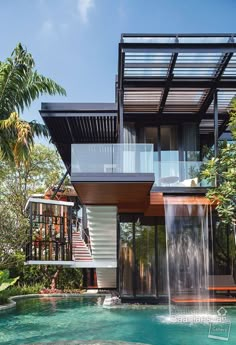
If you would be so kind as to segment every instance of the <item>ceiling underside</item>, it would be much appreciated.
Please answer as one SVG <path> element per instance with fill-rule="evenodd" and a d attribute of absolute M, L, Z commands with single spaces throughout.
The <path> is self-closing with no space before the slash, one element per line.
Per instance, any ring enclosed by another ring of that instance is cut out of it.
<path fill-rule="evenodd" d="M 117 111 L 113 104 L 110 110 L 101 108 L 101 105 L 94 105 L 97 109 L 80 109 L 85 107 L 75 103 L 73 107 L 68 103 L 56 104 L 50 103 L 42 104 L 41 114 L 45 123 L 49 130 L 52 141 L 56 146 L 66 166 L 70 168 L 71 144 L 76 143 L 115 143 L 117 140 Z M 92 106 L 88 104 L 87 106 Z"/>

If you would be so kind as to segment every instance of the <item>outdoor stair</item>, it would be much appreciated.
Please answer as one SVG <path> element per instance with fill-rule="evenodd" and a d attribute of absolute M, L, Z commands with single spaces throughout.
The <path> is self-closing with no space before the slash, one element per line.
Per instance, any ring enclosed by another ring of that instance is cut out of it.
<path fill-rule="evenodd" d="M 93 261 L 92 256 L 88 247 L 84 240 L 81 237 L 80 232 L 78 232 L 72 234 L 72 252 L 73 260 L 76 261 L 83 261 L 87 262 L 88 261 Z"/>
<path fill-rule="evenodd" d="M 109 260 L 116 260 L 117 258 L 117 211 L 116 207 L 112 206 L 87 206 L 87 215 L 90 238 L 92 250 L 92 255 L 94 260 L 106 259 Z"/>
<path fill-rule="evenodd" d="M 107 262 L 107 267 L 109 267 L 110 262 L 116 262 L 117 258 L 117 208 L 114 206 L 87 206 L 87 216 L 91 247 L 92 249 L 92 256 L 95 262 L 101 260 Z M 96 268 L 97 280 L 97 284 L 98 288 L 116 288 L 116 268 L 101 268 Z"/>
<path fill-rule="evenodd" d="M 97 280 L 97 284 L 98 288 L 103 289 L 107 289 L 116 288 L 116 269 L 112 268 L 97 268 L 96 270 Z"/>

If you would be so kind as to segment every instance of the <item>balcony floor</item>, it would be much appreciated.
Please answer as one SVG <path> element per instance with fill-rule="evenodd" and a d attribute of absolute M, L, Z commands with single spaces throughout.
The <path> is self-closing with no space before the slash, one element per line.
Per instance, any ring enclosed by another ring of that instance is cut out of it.
<path fill-rule="evenodd" d="M 140 204 L 138 203 L 144 204 L 148 197 L 153 184 L 152 182 L 95 182 L 76 182 L 78 183 L 73 182 L 74 187 L 79 197 L 81 202 L 86 205 L 117 205 L 131 203 Z"/>
<path fill-rule="evenodd" d="M 82 203 L 86 205 L 119 205 L 125 203 L 142 203 L 146 202 L 155 179 L 154 173 L 78 173 L 71 174 L 71 181 Z"/>

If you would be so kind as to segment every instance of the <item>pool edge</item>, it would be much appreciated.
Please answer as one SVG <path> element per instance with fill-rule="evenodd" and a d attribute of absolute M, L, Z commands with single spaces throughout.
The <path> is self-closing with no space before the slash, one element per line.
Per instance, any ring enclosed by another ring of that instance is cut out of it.
<path fill-rule="evenodd" d="M 103 297 L 109 295 L 100 293 L 96 294 L 89 293 L 75 294 L 61 293 L 57 293 L 59 294 L 34 294 L 20 295 L 12 296 L 8 298 L 9 304 L 4 305 L 0 306 L 0 311 L 10 309 L 15 308 L 17 303 L 16 302 L 15 300 L 22 299 L 32 298 L 37 297 L 35 298 L 46 297 L 63 297 L 67 298 L 67 297 L 71 298 L 76 297 Z"/>

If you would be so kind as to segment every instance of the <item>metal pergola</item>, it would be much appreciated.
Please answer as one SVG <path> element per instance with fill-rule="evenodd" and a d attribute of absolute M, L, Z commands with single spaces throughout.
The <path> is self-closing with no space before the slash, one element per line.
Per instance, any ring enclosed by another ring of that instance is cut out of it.
<path fill-rule="evenodd" d="M 139 119 L 140 115 L 149 119 L 167 123 L 168 120 L 195 121 L 200 124 L 200 135 L 214 134 L 215 141 L 225 128 L 228 120 L 228 112 L 231 101 L 236 93 L 236 49 L 235 34 L 122 34 L 119 49 L 118 94 L 118 109 L 120 128 L 120 137 L 122 141 L 123 120 Z"/>

